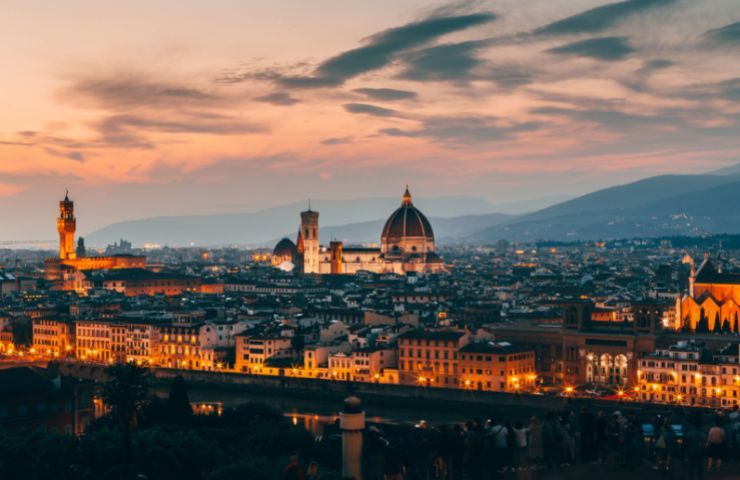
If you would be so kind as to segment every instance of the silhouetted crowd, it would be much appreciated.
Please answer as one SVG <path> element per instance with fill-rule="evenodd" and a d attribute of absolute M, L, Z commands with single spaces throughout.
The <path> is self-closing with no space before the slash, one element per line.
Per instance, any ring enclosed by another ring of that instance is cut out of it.
<path fill-rule="evenodd" d="M 680 468 L 692 479 L 702 479 L 706 470 L 715 471 L 728 467 L 723 462 L 740 460 L 740 412 L 736 407 L 730 411 L 718 412 L 711 417 L 676 409 L 668 415 L 657 415 L 651 419 L 638 417 L 636 412 L 593 410 L 587 407 L 579 411 L 550 412 L 543 417 L 533 416 L 527 420 L 515 420 L 499 417 L 484 421 L 477 418 L 458 425 L 433 428 L 423 423 L 401 435 L 387 435 L 376 427 L 371 427 L 366 434 L 364 459 L 366 480 L 459 480 L 486 480 L 520 472 L 561 471 L 564 475 L 573 464 L 598 464 L 607 469 L 643 470 L 651 468 L 663 471 Z"/>

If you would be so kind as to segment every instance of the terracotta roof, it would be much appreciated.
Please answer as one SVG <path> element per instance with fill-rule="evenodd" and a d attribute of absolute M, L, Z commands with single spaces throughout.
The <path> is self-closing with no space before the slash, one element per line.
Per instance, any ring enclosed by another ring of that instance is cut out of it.
<path fill-rule="evenodd" d="M 431 225 L 425 216 L 413 204 L 407 189 L 402 205 L 395 211 L 391 215 L 386 222 L 382 232 L 382 239 L 392 238 L 413 237 L 428 237 L 432 239 L 434 237 Z"/>

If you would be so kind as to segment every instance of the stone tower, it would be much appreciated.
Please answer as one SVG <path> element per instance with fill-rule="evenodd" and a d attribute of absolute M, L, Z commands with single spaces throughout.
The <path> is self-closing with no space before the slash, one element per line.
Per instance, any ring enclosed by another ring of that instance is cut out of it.
<path fill-rule="evenodd" d="M 330 244 L 330 262 L 331 260 L 330 270 L 331 274 L 343 274 L 343 243 L 340 241 L 332 241 Z"/>
<path fill-rule="evenodd" d="M 60 215 L 56 222 L 60 240 L 59 249 L 60 260 L 71 260 L 76 258 L 74 238 L 76 229 L 76 220 L 74 216 L 74 202 L 68 199 L 68 191 L 64 199 L 59 204 Z"/>
<path fill-rule="evenodd" d="M 302 240 L 304 249 L 303 256 L 303 273 L 310 274 L 319 274 L 319 213 L 311 210 L 310 205 L 308 210 L 301 213 L 301 219 L 300 236 Z"/>
<path fill-rule="evenodd" d="M 86 257 L 86 249 L 85 242 L 83 237 L 79 237 L 77 242 L 76 253 L 77 258 L 82 258 Z"/>

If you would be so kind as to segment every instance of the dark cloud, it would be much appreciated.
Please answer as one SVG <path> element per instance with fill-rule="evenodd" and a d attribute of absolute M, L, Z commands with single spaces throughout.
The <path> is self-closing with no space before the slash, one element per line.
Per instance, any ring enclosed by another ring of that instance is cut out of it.
<path fill-rule="evenodd" d="M 133 115 L 116 115 L 105 118 L 100 124 L 100 130 L 114 132 L 129 128 L 133 128 L 170 133 L 203 133 L 228 135 L 261 132 L 265 131 L 263 127 L 239 120 L 228 116 L 213 114 L 193 114 L 177 117 L 171 117 L 167 119 Z"/>
<path fill-rule="evenodd" d="M 717 43 L 734 45 L 736 44 L 740 44 L 740 21 L 717 29 L 710 30 L 705 33 L 705 37 L 711 41 Z"/>
<path fill-rule="evenodd" d="M 721 92 L 725 98 L 735 101 L 740 101 L 740 78 L 736 78 L 724 81 L 719 84 Z"/>
<path fill-rule="evenodd" d="M 279 77 L 275 79 L 278 84 L 287 88 L 317 88 L 338 86 L 342 84 L 343 80 L 335 78 L 323 77 L 311 77 L 289 76 L 284 77 Z"/>
<path fill-rule="evenodd" d="M 472 70 L 482 64 L 481 60 L 476 57 L 477 50 L 487 44 L 483 41 L 471 41 L 459 43 L 439 45 L 409 54 L 404 58 L 405 68 L 400 74 L 400 78 L 419 81 L 438 80 L 463 80 L 469 78 Z"/>
<path fill-rule="evenodd" d="M 674 65 L 674 62 L 666 59 L 654 59 L 648 61 L 644 63 L 642 67 L 635 72 L 639 75 L 643 75 L 651 73 L 655 71 L 665 69 L 670 67 Z"/>
<path fill-rule="evenodd" d="M 355 137 L 349 136 L 341 137 L 329 138 L 325 139 L 320 142 L 323 145 L 337 145 L 344 144 L 353 143 Z"/>
<path fill-rule="evenodd" d="M 557 35 L 600 32 L 609 28 L 632 15 L 654 7 L 659 7 L 675 3 L 677 0 L 627 0 L 594 8 L 552 23 L 535 30 L 534 34 L 543 35 Z"/>
<path fill-rule="evenodd" d="M 576 109 L 553 107 L 542 107 L 533 110 L 529 113 L 554 117 L 558 117 L 573 121 L 595 124 L 612 131 L 618 132 L 646 133 L 660 131 L 677 130 L 688 125 L 686 119 L 676 111 L 667 109 L 650 114 L 639 114 L 629 113 L 615 109 L 594 108 Z"/>
<path fill-rule="evenodd" d="M 492 80 L 500 87 L 506 89 L 510 89 L 531 83 L 534 79 L 530 68 L 519 65 L 492 65 L 490 70 L 486 75 L 482 75 L 478 78 Z"/>
<path fill-rule="evenodd" d="M 20 141 L 4 140 L 0 140 L 0 147 L 1 145 L 8 146 L 31 146 L 36 145 L 33 143 Z"/>
<path fill-rule="evenodd" d="M 68 80 L 68 84 L 58 92 L 66 101 L 84 107 L 103 111 L 100 119 L 90 124 L 98 135 L 90 139 L 78 141 L 48 136 L 34 139 L 38 145 L 47 148 L 50 154 L 73 159 L 84 160 L 83 150 L 90 148 L 111 148 L 154 149 L 156 144 L 150 138 L 152 133 L 232 135 L 245 134 L 266 131 L 264 127 L 233 116 L 218 113 L 231 105 L 231 100 L 220 94 L 207 92 L 187 84 L 164 79 L 132 70 L 121 74 L 85 74 Z M 275 104 L 290 104 L 291 96 L 276 92 L 260 99 Z"/>
<path fill-rule="evenodd" d="M 626 87 L 638 92 L 650 92 L 650 86 L 648 81 L 654 72 L 668 68 L 676 64 L 674 62 L 666 59 L 655 59 L 644 62 L 640 68 L 634 71 L 634 74 L 627 78 L 620 80 L 620 83 Z"/>
<path fill-rule="evenodd" d="M 293 105 L 301 101 L 292 97 L 289 92 L 282 91 L 278 91 L 266 95 L 255 98 L 256 101 L 258 101 L 280 106 L 288 106 Z"/>
<path fill-rule="evenodd" d="M 581 57 L 586 57 L 606 61 L 615 61 L 623 59 L 635 51 L 628 43 L 626 37 L 600 37 L 575 42 L 547 50 L 547 52 L 562 55 L 567 55 Z"/>
<path fill-rule="evenodd" d="M 73 79 L 66 87 L 62 89 L 59 96 L 63 101 L 81 104 L 94 107 L 100 107 L 118 110 L 141 106 L 148 108 L 180 108 L 184 106 L 192 106 L 212 104 L 218 100 L 216 96 L 196 88 L 177 84 L 173 82 L 155 79 L 146 74 L 129 72 L 84 76 Z"/>
<path fill-rule="evenodd" d="M 381 107 L 369 104 L 357 103 L 351 103 L 343 105 L 343 106 L 346 111 L 350 113 L 365 114 L 382 117 L 389 117 L 394 116 L 398 113 L 395 110 Z"/>
<path fill-rule="evenodd" d="M 412 91 L 400 90 L 388 88 L 359 88 L 353 90 L 353 91 L 364 95 L 371 99 L 385 101 L 412 100 L 417 98 L 417 93 Z"/>
<path fill-rule="evenodd" d="M 52 148 L 45 148 L 44 150 L 49 154 L 53 156 L 69 159 L 77 162 L 84 163 L 86 159 L 86 157 L 84 153 L 77 151 L 62 151 Z"/>
<path fill-rule="evenodd" d="M 503 125 L 497 117 L 483 116 L 459 116 L 455 117 L 432 117 L 423 120 L 420 128 L 412 129 L 387 128 L 379 130 L 381 134 L 394 137 L 428 138 L 438 142 L 459 144 L 472 142 L 481 143 L 505 140 L 512 137 L 511 135 L 520 132 L 538 130 L 542 125 L 538 122 L 530 122 L 514 125 Z"/>
<path fill-rule="evenodd" d="M 287 87 L 313 88 L 339 85 L 349 79 L 368 72 L 386 67 L 394 61 L 398 55 L 411 49 L 423 46 L 445 35 L 488 23 L 497 18 L 491 13 L 476 13 L 472 14 L 430 18 L 382 31 L 366 39 L 366 45 L 344 52 L 321 63 L 309 77 L 289 76 L 278 79 L 279 83 Z"/>
<path fill-rule="evenodd" d="M 678 92 L 672 95 L 680 98 L 702 102 L 707 102 L 716 99 L 723 99 L 733 101 L 740 101 L 740 77 L 729 79 L 713 83 L 695 84 L 683 88 Z"/>

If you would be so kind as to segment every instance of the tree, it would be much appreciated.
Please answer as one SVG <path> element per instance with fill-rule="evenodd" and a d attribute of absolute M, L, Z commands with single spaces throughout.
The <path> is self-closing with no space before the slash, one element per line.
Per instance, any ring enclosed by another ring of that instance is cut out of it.
<path fill-rule="evenodd" d="M 177 375 L 172 384 L 167 401 L 167 412 L 176 423 L 186 423 L 193 413 L 189 399 L 186 383 L 181 375 Z"/>
<path fill-rule="evenodd" d="M 149 370 L 133 363 L 111 365 L 106 369 L 107 381 L 103 386 L 102 395 L 104 402 L 110 409 L 111 415 L 117 423 L 124 438 L 124 479 L 131 478 L 132 433 L 136 430 L 140 411 L 147 403 L 149 391 Z"/>
<path fill-rule="evenodd" d="M 303 335 L 298 333 L 295 333 L 291 340 L 291 345 L 292 349 L 296 352 L 300 352 L 304 350 L 305 344 L 305 340 Z"/>
<path fill-rule="evenodd" d="M 736 310 L 735 314 L 734 323 L 734 332 L 737 333 L 735 334 L 740 333 L 740 325 L 738 322 L 738 314 Z"/>
<path fill-rule="evenodd" d="M 718 311 L 715 316 L 715 317 L 713 325 L 713 332 L 716 333 L 721 333 L 721 323 L 719 313 Z"/>

